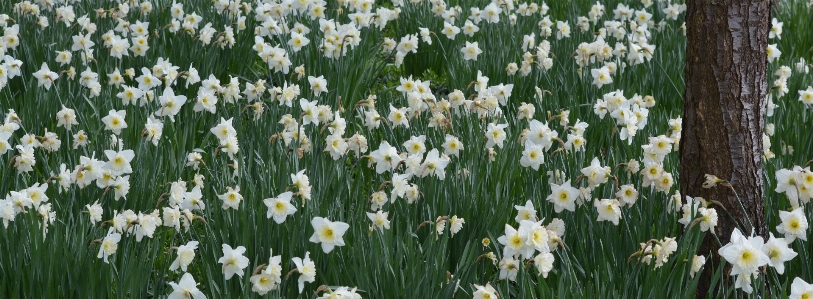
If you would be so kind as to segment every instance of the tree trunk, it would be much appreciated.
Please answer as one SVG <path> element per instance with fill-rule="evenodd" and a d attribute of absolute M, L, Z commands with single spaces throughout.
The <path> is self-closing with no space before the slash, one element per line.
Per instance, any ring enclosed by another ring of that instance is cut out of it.
<path fill-rule="evenodd" d="M 768 90 L 767 75 L 767 57 L 768 35 L 770 28 L 770 0 L 688 0 L 686 19 L 687 38 L 683 119 L 683 127 L 680 145 L 680 178 L 681 194 L 719 202 L 745 228 L 744 234 L 749 235 L 751 228 L 748 218 L 757 234 L 765 235 L 767 231 L 764 216 L 763 198 L 762 139 L 764 123 L 764 104 Z M 710 233 L 705 236 L 699 254 L 706 255 L 709 261 L 704 268 L 697 290 L 697 298 L 705 298 L 709 291 L 712 270 L 720 265 L 717 242 Z M 720 217 L 716 233 L 723 244 L 727 244 L 736 225 L 720 206 L 715 206 Z M 720 186 L 709 189 L 701 188 L 706 174 L 711 174 L 730 182 L 737 195 L 729 188 Z M 725 271 L 725 279 L 729 281 L 730 269 Z"/>

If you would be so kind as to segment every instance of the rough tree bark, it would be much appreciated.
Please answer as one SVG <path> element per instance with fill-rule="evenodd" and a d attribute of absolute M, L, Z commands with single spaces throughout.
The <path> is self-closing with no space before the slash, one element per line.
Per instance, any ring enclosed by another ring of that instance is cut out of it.
<path fill-rule="evenodd" d="M 680 145 L 680 178 L 681 192 L 684 196 L 701 197 L 721 203 L 747 230 L 751 229 L 745 218 L 749 218 L 757 234 L 765 236 L 766 230 L 763 201 L 762 138 L 764 122 L 764 103 L 768 91 L 767 74 L 767 52 L 771 4 L 771 0 L 687 0 L 686 29 L 687 38 L 683 127 Z M 717 241 L 708 233 L 704 240 L 699 253 L 711 257 L 704 269 L 697 291 L 697 298 L 705 298 L 709 291 L 712 265 L 720 265 Z M 716 231 L 722 244 L 728 243 L 735 224 L 721 207 L 716 207 L 719 215 L 719 223 Z M 742 203 L 742 208 L 731 189 L 723 187 L 702 189 L 705 174 L 712 174 L 730 182 Z"/>

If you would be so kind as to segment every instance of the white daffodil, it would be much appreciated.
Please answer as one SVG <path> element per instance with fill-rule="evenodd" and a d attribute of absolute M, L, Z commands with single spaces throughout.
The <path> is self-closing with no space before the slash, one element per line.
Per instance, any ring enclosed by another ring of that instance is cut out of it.
<path fill-rule="evenodd" d="M 207 297 L 197 288 L 197 284 L 194 279 L 190 273 L 185 273 L 177 284 L 174 282 L 169 282 L 169 285 L 173 288 L 173 292 L 169 295 L 168 299 L 206 299 Z"/>
<path fill-rule="evenodd" d="M 306 252 L 304 259 L 297 257 L 292 258 L 292 261 L 295 263 L 297 271 L 300 275 L 298 279 L 298 284 L 299 292 L 301 293 L 304 287 L 304 282 L 315 282 L 316 273 L 316 268 L 315 263 L 311 260 L 309 256 L 309 252 Z"/>
<path fill-rule="evenodd" d="M 246 248 L 242 246 L 233 249 L 229 244 L 222 244 L 223 256 L 217 262 L 223 264 L 222 271 L 225 276 L 225 280 L 229 280 L 235 273 L 242 278 L 244 274 L 244 269 L 249 265 L 249 259 L 242 255 L 246 252 Z"/>
<path fill-rule="evenodd" d="M 274 198 L 268 198 L 263 200 L 264 204 L 268 207 L 267 218 L 273 218 L 275 222 L 279 224 L 283 223 L 286 219 L 288 215 L 293 215 L 297 210 L 291 203 L 291 201 L 293 194 L 292 192 L 285 192 Z"/>
<path fill-rule="evenodd" d="M 325 253 L 331 252 L 335 246 L 345 246 L 343 236 L 350 226 L 346 223 L 342 222 L 333 222 L 325 218 L 319 217 L 315 217 L 310 221 L 314 229 L 314 234 L 310 237 L 309 242 L 320 243 L 322 248 Z"/>
<path fill-rule="evenodd" d="M 191 241 L 186 244 L 178 247 L 177 250 L 178 257 L 174 260 L 169 269 L 172 271 L 176 271 L 180 268 L 182 271 L 186 272 L 188 266 L 193 260 L 195 256 L 195 251 L 199 243 L 198 241 Z"/>

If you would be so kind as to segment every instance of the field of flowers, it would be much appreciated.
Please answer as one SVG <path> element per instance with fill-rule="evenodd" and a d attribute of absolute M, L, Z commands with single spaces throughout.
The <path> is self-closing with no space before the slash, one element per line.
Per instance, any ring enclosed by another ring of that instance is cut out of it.
<path fill-rule="evenodd" d="M 728 212 L 703 199 L 680 196 L 678 183 L 685 44 L 684 4 L 660 0 L 555 1 L 471 0 L 117 0 L 113 1 L 15 0 L 0 3 L 0 205 L 0 298 L 692 298 L 708 253 L 697 253 L 702 240 Z M 813 33 L 809 28 L 812 2 L 776 0 L 768 53 L 771 88 L 765 129 L 765 215 L 771 235 L 760 238 L 738 231 L 719 253 L 734 270 L 713 269 L 712 285 L 721 297 L 813 298 L 813 243 L 807 240 L 813 181 L 809 165 L 813 155 L 813 78 L 809 71 Z M 709 178 L 706 188 L 726 188 L 725 182 Z"/>

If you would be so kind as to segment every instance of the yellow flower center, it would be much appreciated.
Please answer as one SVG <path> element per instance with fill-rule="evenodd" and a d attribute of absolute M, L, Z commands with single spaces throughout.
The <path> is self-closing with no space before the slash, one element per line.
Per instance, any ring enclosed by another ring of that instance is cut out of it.
<path fill-rule="evenodd" d="M 771 259 L 775 258 L 779 256 L 779 253 L 777 249 L 771 249 L 768 254 L 770 259 Z"/>
<path fill-rule="evenodd" d="M 512 236 L 511 243 L 512 245 L 518 247 L 522 245 L 522 240 L 518 236 L 514 236 L 513 238 Z"/>

